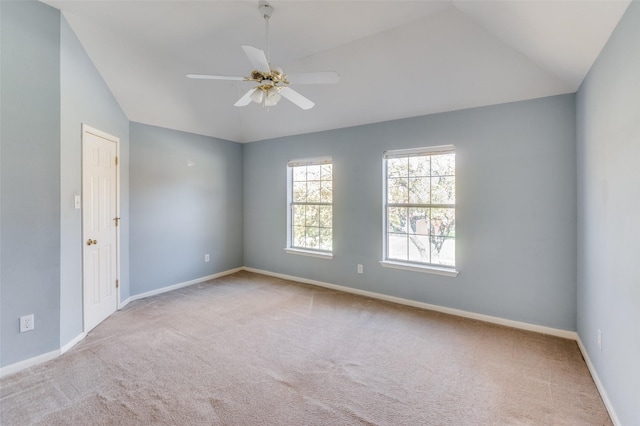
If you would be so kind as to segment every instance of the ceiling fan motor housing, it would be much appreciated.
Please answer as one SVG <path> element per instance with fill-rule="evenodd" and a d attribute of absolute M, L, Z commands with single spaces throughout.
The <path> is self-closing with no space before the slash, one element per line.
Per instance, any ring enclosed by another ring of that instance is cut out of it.
<path fill-rule="evenodd" d="M 271 69 L 269 74 L 264 73 L 258 70 L 253 70 L 251 73 L 250 80 L 258 82 L 271 82 L 274 84 L 288 84 L 290 83 L 286 80 L 286 76 L 281 69 L 275 68 Z"/>

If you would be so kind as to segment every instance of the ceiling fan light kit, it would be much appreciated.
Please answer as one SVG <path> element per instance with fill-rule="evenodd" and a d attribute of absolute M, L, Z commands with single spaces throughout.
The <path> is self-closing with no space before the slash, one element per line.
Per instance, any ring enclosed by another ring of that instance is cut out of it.
<path fill-rule="evenodd" d="M 304 96 L 289 87 L 292 81 L 296 84 L 336 84 L 339 80 L 338 74 L 332 71 L 294 74 L 288 77 L 280 67 L 272 67 L 269 61 L 269 20 L 275 8 L 265 1 L 260 1 L 258 8 L 265 21 L 266 27 L 266 38 L 267 52 L 252 46 L 241 46 L 254 69 L 247 77 L 243 77 L 201 74 L 188 74 L 187 77 L 193 79 L 204 79 L 258 82 L 258 86 L 251 89 L 242 96 L 234 105 L 240 107 L 248 105 L 252 102 L 261 104 L 265 107 L 276 106 L 282 96 L 304 110 L 312 108 L 315 104 Z"/>

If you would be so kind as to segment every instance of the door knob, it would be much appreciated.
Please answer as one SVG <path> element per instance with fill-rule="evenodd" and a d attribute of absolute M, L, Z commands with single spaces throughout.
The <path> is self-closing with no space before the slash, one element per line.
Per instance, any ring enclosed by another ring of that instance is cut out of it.
<path fill-rule="evenodd" d="M 88 245 L 97 244 L 97 240 L 94 240 L 88 239 L 86 244 Z"/>

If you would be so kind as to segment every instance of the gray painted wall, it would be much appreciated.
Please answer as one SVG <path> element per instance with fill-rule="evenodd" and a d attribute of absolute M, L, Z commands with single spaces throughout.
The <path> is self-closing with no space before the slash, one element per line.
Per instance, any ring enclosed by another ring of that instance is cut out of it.
<path fill-rule="evenodd" d="M 575 330 L 576 301 L 575 106 L 573 94 L 535 100 L 440 114 L 247 144 L 244 149 L 244 259 L 247 266 L 458 309 L 567 330 Z M 382 254 L 382 155 L 385 150 L 438 145 L 455 144 L 457 154 L 457 261 L 460 274 L 455 278 L 384 268 L 379 265 Z M 282 251 L 286 244 L 286 166 L 289 159 L 331 155 L 334 167 L 334 260 L 328 260 L 289 254 Z M 357 263 L 364 264 L 364 275 L 356 274 Z"/>
<path fill-rule="evenodd" d="M 243 210 L 242 201 L 243 180 L 242 169 L 242 145 L 233 142 L 136 123 L 130 123 L 130 209 L 131 219 L 130 238 L 131 294 L 136 295 L 238 267 L 243 266 L 242 233 Z M 204 262 L 204 253 L 210 253 L 211 259 L 209 263 Z"/>
<path fill-rule="evenodd" d="M 2 126 L 0 133 L 2 155 L 0 196 L 1 200 L 1 294 L 0 365 L 6 365 L 59 348 L 60 276 L 60 62 L 59 54 L 60 22 L 58 11 L 43 4 L 35 2 L 1 1 L 1 86 L 0 113 Z M 35 331 L 19 334 L 19 316 L 35 314 Z"/>
<path fill-rule="evenodd" d="M 121 240 L 120 291 L 122 301 L 129 297 L 129 216 L 128 212 L 129 204 L 129 122 L 67 22 L 61 14 L 60 56 L 61 124 L 60 200 L 61 227 L 60 268 L 60 340 L 62 347 L 83 332 L 82 277 L 82 221 L 81 210 L 74 209 L 74 195 L 82 195 L 81 152 L 81 125 L 84 123 L 118 137 L 120 141 Z"/>
<path fill-rule="evenodd" d="M 578 184 L 578 285 L 577 320 L 578 332 L 621 423 L 625 425 L 638 424 L 640 405 L 640 331 L 640 264 L 637 258 L 640 251 L 640 176 L 638 164 L 640 155 L 640 2 L 633 1 L 579 90 L 577 97 Z M 602 330 L 602 350 L 597 349 L 597 329 Z"/>

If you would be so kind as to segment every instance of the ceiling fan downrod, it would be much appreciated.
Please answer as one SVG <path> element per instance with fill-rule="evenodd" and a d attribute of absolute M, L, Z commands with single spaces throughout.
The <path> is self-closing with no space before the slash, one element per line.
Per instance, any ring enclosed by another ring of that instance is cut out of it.
<path fill-rule="evenodd" d="M 269 21 L 274 10 L 273 6 L 265 0 L 261 0 L 259 4 L 259 10 L 265 20 L 266 34 L 265 33 L 266 43 L 266 54 L 267 60 L 270 64 L 270 57 L 269 34 Z"/>

